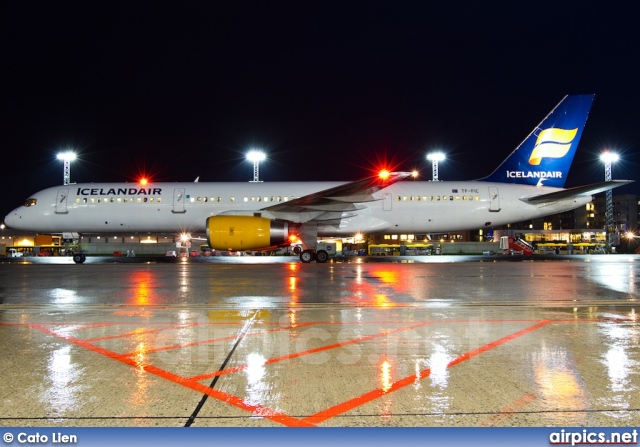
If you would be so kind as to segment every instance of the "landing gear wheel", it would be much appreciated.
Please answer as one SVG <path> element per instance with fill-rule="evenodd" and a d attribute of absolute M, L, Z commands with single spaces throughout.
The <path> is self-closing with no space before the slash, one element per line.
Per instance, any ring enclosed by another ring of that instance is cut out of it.
<path fill-rule="evenodd" d="M 79 264 L 80 264 L 84 263 L 86 259 L 85 255 L 81 254 L 75 254 L 74 256 L 73 254 L 73 259 L 74 263 Z"/>
<path fill-rule="evenodd" d="M 303 250 L 301 254 L 300 253 L 300 258 L 301 262 L 305 263 L 309 263 L 313 261 L 315 258 L 315 254 L 313 250 L 310 250 L 306 249 L 308 250 Z"/>
<path fill-rule="evenodd" d="M 316 261 L 319 263 L 325 263 L 328 261 L 329 257 L 328 252 L 324 250 L 320 250 L 316 252 Z"/>
<path fill-rule="evenodd" d="M 293 248 L 293 253 L 297 255 L 300 255 L 302 251 L 303 251 L 301 246 L 297 245 L 296 244 Z"/>

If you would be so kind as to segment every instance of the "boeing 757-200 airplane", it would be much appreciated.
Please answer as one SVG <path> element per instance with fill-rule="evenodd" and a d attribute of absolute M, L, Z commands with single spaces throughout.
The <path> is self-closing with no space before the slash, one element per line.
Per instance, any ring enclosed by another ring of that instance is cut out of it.
<path fill-rule="evenodd" d="M 297 235 L 306 247 L 300 255 L 302 262 L 327 262 L 328 252 L 316 249 L 318 236 L 350 237 L 357 233 L 432 233 L 484 228 L 532 219 L 577 208 L 591 201 L 593 195 L 630 182 L 621 180 L 563 189 L 568 172 L 584 128 L 595 95 L 569 95 L 564 98 L 490 176 L 474 181 L 401 181 L 410 177 L 410 173 L 396 172 L 352 182 L 151 183 L 143 186 L 129 183 L 107 183 L 73 184 L 48 188 L 35 194 L 6 216 L 5 221 L 10 228 L 44 233 L 175 232 L 206 230 L 209 246 L 221 250 L 256 250 L 288 245 L 290 235 Z M 483 148 L 483 154 L 496 153 L 492 148 Z"/>

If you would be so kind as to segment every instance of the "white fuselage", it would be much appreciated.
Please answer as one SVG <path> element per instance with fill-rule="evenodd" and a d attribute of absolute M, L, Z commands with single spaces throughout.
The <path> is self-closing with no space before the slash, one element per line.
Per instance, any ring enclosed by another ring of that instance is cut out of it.
<path fill-rule="evenodd" d="M 10 228 L 46 233 L 78 232 L 84 233 L 131 232 L 156 232 L 205 231 L 206 218 L 223 213 L 244 213 L 259 210 L 300 197 L 340 185 L 345 182 L 295 182 L 195 183 L 156 183 L 145 186 L 127 183 L 72 184 L 54 187 L 36 193 L 22 206 L 12 211 L 4 220 Z M 433 233 L 485 228 L 541 217 L 576 208 L 590 202 L 590 195 L 542 204 L 530 204 L 521 199 L 557 191 L 555 188 L 477 181 L 400 181 L 374 194 L 375 201 L 356 204 L 357 212 L 344 212 L 337 226 L 335 220 L 326 225 L 319 221 L 318 232 L 320 236 L 350 236 L 357 232 L 421 233 Z"/>

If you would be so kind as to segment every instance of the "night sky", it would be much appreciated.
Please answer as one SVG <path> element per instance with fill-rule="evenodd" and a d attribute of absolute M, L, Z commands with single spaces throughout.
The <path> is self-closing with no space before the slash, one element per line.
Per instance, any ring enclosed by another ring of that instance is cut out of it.
<path fill-rule="evenodd" d="M 421 169 L 423 179 L 430 179 L 430 165 L 424 160 L 427 150 L 442 149 L 449 158 L 440 165 L 440 180 L 473 179 L 489 175 L 566 94 L 596 93 L 596 98 L 566 187 L 602 181 L 604 173 L 598 155 L 606 146 L 619 152 L 623 160 L 613 167 L 613 177 L 640 180 L 640 70 L 639 66 L 640 34 L 634 2 L 570 1 L 561 2 L 325 1 L 38 1 L 20 0 L 0 4 L 2 87 L 2 192 L 0 219 L 37 190 L 62 183 L 62 164 L 54 158 L 59 149 L 73 148 L 81 158 L 71 166 L 71 182 L 134 181 L 143 173 L 159 181 L 251 181 L 252 165 L 244 159 L 248 148 L 257 147 L 267 151 L 268 160 L 260 165 L 260 178 L 266 181 L 357 180 L 385 161 L 400 170 Z M 622 192 L 640 193 L 640 181 Z"/>

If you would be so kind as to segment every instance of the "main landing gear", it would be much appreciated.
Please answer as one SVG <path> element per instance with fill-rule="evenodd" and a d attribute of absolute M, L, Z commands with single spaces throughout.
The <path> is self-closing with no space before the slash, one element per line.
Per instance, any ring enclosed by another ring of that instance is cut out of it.
<path fill-rule="evenodd" d="M 329 255 L 327 251 L 323 250 L 319 250 L 305 249 L 300 254 L 300 258 L 301 262 L 305 263 L 309 263 L 314 260 L 319 263 L 325 263 L 329 260 Z"/>

